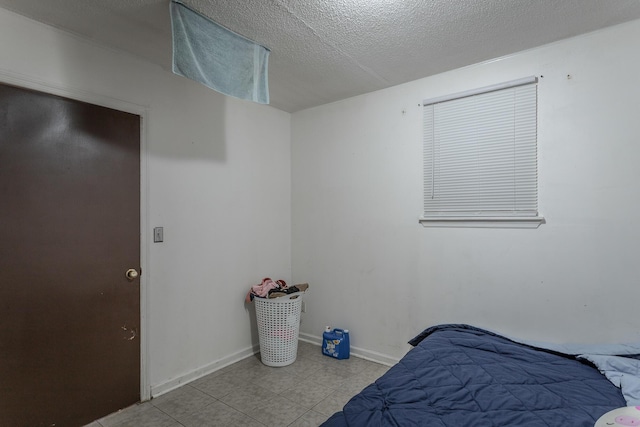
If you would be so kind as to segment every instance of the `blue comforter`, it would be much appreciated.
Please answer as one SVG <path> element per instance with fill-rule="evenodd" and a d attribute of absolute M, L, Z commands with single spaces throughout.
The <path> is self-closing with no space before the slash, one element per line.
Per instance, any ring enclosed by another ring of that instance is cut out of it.
<path fill-rule="evenodd" d="M 467 325 L 440 325 L 426 330 L 409 343 L 416 346 L 397 364 L 384 375 L 349 401 L 342 411 L 334 414 L 323 427 L 426 426 L 433 427 L 508 426 L 591 427 L 602 414 L 626 404 L 621 392 L 588 362 L 577 360 L 575 357 L 518 343 L 496 334 Z"/>

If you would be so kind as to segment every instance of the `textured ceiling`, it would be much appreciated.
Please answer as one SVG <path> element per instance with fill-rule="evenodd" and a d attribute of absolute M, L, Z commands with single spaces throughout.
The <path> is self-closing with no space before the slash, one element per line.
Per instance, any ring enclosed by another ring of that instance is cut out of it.
<path fill-rule="evenodd" d="M 271 103 L 274 107 L 291 112 L 399 84 L 463 66 L 494 58 L 623 22 L 640 18 L 640 1 L 633 0 L 184 0 L 184 3 L 226 27 L 271 49 L 269 76 Z M 0 0 L 0 6 L 42 22 L 80 34 L 107 45 L 128 51 L 170 70 L 171 46 L 169 0 Z"/>

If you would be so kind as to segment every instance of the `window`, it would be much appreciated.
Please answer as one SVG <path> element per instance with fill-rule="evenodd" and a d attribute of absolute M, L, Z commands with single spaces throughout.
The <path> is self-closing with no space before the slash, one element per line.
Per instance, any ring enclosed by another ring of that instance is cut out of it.
<path fill-rule="evenodd" d="M 424 214 L 419 220 L 424 226 L 537 228 L 544 219 L 537 213 L 537 77 L 531 77 L 502 84 L 424 101 Z"/>

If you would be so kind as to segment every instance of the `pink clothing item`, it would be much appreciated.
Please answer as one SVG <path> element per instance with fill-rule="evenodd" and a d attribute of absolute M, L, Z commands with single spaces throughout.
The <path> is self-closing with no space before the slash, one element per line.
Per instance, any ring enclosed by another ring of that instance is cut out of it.
<path fill-rule="evenodd" d="M 258 296 L 263 297 L 267 297 L 269 291 L 275 288 L 277 288 L 280 286 L 278 284 L 269 278 L 263 279 L 261 284 L 252 286 L 252 292 Z"/>
<path fill-rule="evenodd" d="M 280 288 L 283 283 L 286 288 L 286 283 L 280 279 L 276 282 L 269 278 L 264 278 L 260 284 L 252 286 L 245 299 L 247 303 L 251 302 L 251 293 L 260 297 L 266 298 L 268 295 L 270 290 Z"/>

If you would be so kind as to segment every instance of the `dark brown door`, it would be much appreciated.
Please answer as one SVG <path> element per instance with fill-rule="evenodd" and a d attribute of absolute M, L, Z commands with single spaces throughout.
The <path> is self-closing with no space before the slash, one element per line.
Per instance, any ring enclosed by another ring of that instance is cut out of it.
<path fill-rule="evenodd" d="M 140 294 L 139 277 L 129 281 L 125 275 L 127 269 L 140 269 L 140 116 L 81 102 L 0 84 L 0 426 L 79 426 L 138 401 L 140 396 Z"/>

